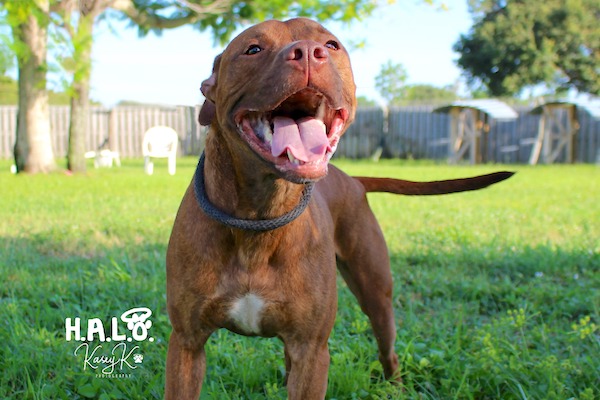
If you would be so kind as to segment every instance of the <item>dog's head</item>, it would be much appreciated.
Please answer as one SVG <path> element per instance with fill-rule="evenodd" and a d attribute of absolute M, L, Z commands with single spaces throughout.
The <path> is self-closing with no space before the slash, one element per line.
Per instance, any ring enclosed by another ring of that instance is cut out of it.
<path fill-rule="evenodd" d="M 340 138 L 353 119 L 356 107 L 355 87 L 348 54 L 338 39 L 318 23 L 304 18 L 297 18 L 285 22 L 275 21 L 263 22 L 248 29 L 235 38 L 215 60 L 212 75 L 202 83 L 202 91 L 206 98 L 199 117 L 201 124 L 212 124 L 215 131 L 227 140 L 244 144 L 235 148 L 251 152 L 270 165 L 285 179 L 295 182 L 304 182 L 319 179 L 326 175 L 328 162 L 335 150 Z"/>

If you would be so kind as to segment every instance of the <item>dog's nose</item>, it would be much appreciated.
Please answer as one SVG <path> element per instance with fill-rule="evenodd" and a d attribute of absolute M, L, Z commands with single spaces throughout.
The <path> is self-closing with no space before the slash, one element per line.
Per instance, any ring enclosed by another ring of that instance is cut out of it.
<path fill-rule="evenodd" d="M 293 43 L 286 48 L 285 58 L 287 62 L 296 64 L 302 68 L 313 68 L 318 67 L 328 62 L 329 58 L 329 53 L 326 47 L 315 41 L 299 41 Z"/>

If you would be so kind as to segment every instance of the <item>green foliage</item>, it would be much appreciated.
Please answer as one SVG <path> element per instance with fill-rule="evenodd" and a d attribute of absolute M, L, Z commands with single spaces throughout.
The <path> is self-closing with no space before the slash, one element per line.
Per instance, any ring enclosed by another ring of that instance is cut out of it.
<path fill-rule="evenodd" d="M 15 62 L 15 55 L 11 45 L 12 45 L 12 40 L 7 29 L 0 29 L 0 73 L 3 75 L 14 66 Z M 4 27 L 8 26 L 7 15 L 1 4 L 0 5 L 0 27 Z"/>
<path fill-rule="evenodd" d="M 68 91 L 58 92 L 57 92 L 53 90 L 48 90 L 49 104 L 52 105 L 69 105 L 70 103 L 71 95 Z M 90 102 L 93 104 L 99 104 L 96 102 Z"/>
<path fill-rule="evenodd" d="M 16 105 L 18 102 L 18 91 L 17 82 L 8 77 L 2 76 L 0 79 L 0 105 Z"/>
<path fill-rule="evenodd" d="M 442 88 L 426 84 L 407 85 L 403 101 L 403 102 L 410 103 L 425 103 L 430 104 L 451 102 L 457 99 L 457 95 L 455 89 L 451 87 L 444 87 Z"/>
<path fill-rule="evenodd" d="M 485 190 L 447 196 L 417 197 L 371 194 L 368 198 L 387 238 L 395 284 L 393 295 L 398 323 L 397 352 L 400 356 L 404 383 L 397 387 L 383 381 L 369 322 L 340 278 L 339 283 L 339 312 L 329 344 L 332 357 L 327 399 L 592 399 L 600 397 L 599 371 L 600 271 L 600 214 L 596 194 L 600 189 L 600 169 L 590 165 L 533 166 L 510 166 L 519 172 L 509 180 Z M 145 176 L 142 160 L 125 160 L 122 168 L 92 170 L 86 175 L 13 176 L 8 173 L 10 161 L 0 161 L 0 170 L 4 199 L 0 212 L 0 353 L 0 399 L 160 399 L 163 395 L 165 357 L 170 330 L 165 301 L 165 251 L 174 216 L 198 160 L 179 158 L 177 175 L 168 176 L 166 162 L 155 166 L 155 175 Z M 74 360 L 72 343 L 64 341 L 64 318 L 71 316 L 103 318 L 142 304 L 152 309 L 154 343 L 143 342 L 144 362 L 131 379 L 99 379 Z M 207 349 L 208 369 L 201 399 L 285 399 L 283 349 L 276 339 L 246 338 L 219 330 L 210 340 Z M 453 166 L 390 160 L 378 162 L 337 160 L 337 164 L 350 174 L 432 180 L 491 172 L 500 166 Z"/>
<path fill-rule="evenodd" d="M 5 76 L 0 78 L 0 105 L 18 105 L 18 83 L 14 80 Z M 57 92 L 52 90 L 48 90 L 49 102 L 50 105 L 70 105 L 70 95 L 66 92 Z M 99 104 L 96 102 L 91 102 L 94 104 Z"/>
<path fill-rule="evenodd" d="M 406 89 L 405 84 L 407 77 L 407 73 L 404 67 L 398 63 L 393 63 L 390 59 L 386 63 L 381 66 L 379 74 L 375 78 L 375 86 L 384 100 L 389 104 L 397 104 L 404 98 Z"/>
<path fill-rule="evenodd" d="M 0 4 L 0 21 L 6 24 L 6 28 L 10 29 L 11 35 L 7 32 L 0 35 L 0 69 L 4 72 L 14 66 L 14 61 L 15 57 L 24 61 L 30 56 L 30 50 L 20 39 L 21 29 L 27 22 L 29 16 L 33 15 L 41 25 L 48 25 L 50 21 L 49 15 L 43 11 L 35 0 L 23 0 L 16 2 L 7 1 Z M 18 83 L 5 75 L 0 81 L 0 104 L 7 105 L 18 105 Z M 49 104 L 56 105 L 68 105 L 70 100 L 68 93 L 60 92 L 56 92 L 52 90 L 48 90 L 49 100 Z M 47 71 L 54 67 L 49 65 L 44 61 L 41 66 Z M 41 86 L 46 84 L 45 80 L 42 82 L 36 82 Z"/>
<path fill-rule="evenodd" d="M 0 42 L 0 73 L 3 75 L 9 70 L 14 67 L 14 57 L 12 53 L 8 47 L 3 44 L 5 43 Z"/>
<path fill-rule="evenodd" d="M 449 102 L 455 100 L 457 97 L 455 88 L 447 87 L 441 88 L 426 84 L 422 84 L 406 85 L 407 73 L 404 67 L 400 64 L 393 63 L 390 59 L 386 63 L 381 66 L 379 74 L 375 78 L 375 86 L 388 105 L 399 105 L 419 103 L 426 103 L 430 104 L 435 103 Z"/>
<path fill-rule="evenodd" d="M 358 96 L 357 98 L 357 102 L 358 106 L 369 107 L 373 107 L 378 105 L 377 102 L 371 99 L 364 96 Z"/>
<path fill-rule="evenodd" d="M 56 4 L 50 16 L 51 22 L 49 32 L 49 50 L 52 55 L 49 68 L 54 74 L 55 80 L 52 84 L 70 97 L 76 97 L 82 94 L 76 89 L 89 84 L 92 66 L 91 56 L 93 41 L 93 28 L 97 14 L 90 14 L 83 16 L 73 7 L 74 3 L 64 2 Z"/>
<path fill-rule="evenodd" d="M 37 21 L 40 26 L 47 26 L 49 22 L 49 17 L 45 11 L 40 7 L 40 3 L 44 3 L 44 1 L 28 0 L 20 0 L 18 1 L 0 1 L 0 11 L 4 12 L 2 20 L 11 30 L 12 34 L 10 38 L 3 36 L 2 41 L 18 59 L 25 60 L 30 56 L 30 50 L 20 39 L 22 34 L 21 30 L 26 23 L 29 17 L 33 16 Z"/>
<path fill-rule="evenodd" d="M 461 54 L 458 63 L 473 86 L 482 85 L 494 96 L 513 95 L 518 93 L 525 87 L 544 83 L 552 90 L 564 90 L 568 88 L 575 88 L 580 91 L 600 95 L 600 30 L 597 25 L 600 14 L 600 3 L 596 0 L 541 0 L 515 1 L 484 0 L 471 2 L 471 9 L 476 21 L 470 32 L 461 36 L 453 48 Z"/>

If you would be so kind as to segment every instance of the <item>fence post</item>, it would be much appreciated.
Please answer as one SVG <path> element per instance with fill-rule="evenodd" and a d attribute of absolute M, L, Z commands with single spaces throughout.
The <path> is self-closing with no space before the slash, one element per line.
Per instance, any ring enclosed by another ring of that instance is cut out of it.
<path fill-rule="evenodd" d="M 118 152 L 117 127 L 117 123 L 116 114 L 113 107 L 108 111 L 108 146 L 110 150 L 114 152 Z"/>

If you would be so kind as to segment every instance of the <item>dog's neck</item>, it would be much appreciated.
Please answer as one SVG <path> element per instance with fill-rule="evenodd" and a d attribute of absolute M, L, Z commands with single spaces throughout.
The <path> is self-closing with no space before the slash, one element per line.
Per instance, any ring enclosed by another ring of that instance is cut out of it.
<path fill-rule="evenodd" d="M 231 227 L 254 231 L 263 231 L 276 229 L 285 225 L 297 218 L 308 205 L 312 190 L 312 184 L 295 184 L 278 177 L 265 165 L 257 161 L 253 154 L 246 151 L 239 151 L 233 154 L 233 149 L 208 135 L 205 152 L 202 156 L 197 169 L 194 181 L 196 196 L 205 213 L 220 222 Z"/>

